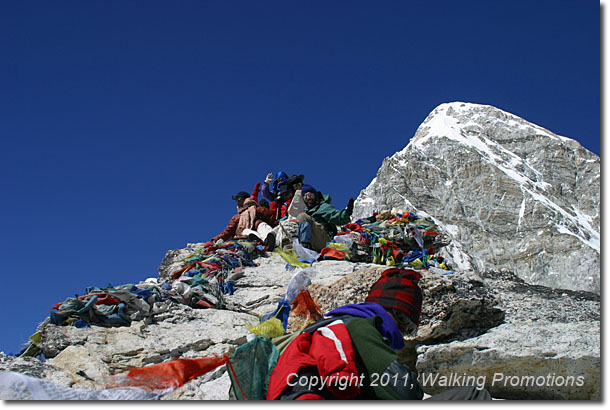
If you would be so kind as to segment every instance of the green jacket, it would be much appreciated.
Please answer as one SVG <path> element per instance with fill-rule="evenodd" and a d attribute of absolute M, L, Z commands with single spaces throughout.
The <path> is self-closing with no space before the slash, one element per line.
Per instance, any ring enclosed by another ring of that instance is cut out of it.
<path fill-rule="evenodd" d="M 328 195 L 323 195 L 323 199 L 319 204 L 314 207 L 306 209 L 306 213 L 310 215 L 315 221 L 323 225 L 331 237 L 334 237 L 337 233 L 337 225 L 341 226 L 350 222 L 351 218 L 346 209 L 338 210 L 331 204 L 331 197 Z"/>
<path fill-rule="evenodd" d="M 410 371 L 408 367 L 399 362 L 397 354 L 383 339 L 376 326 L 376 321 L 381 320 L 378 316 L 367 318 L 356 318 L 348 322 L 346 326 L 352 341 L 353 346 L 358 355 L 359 361 L 364 367 L 360 369 L 366 378 L 361 392 L 363 399 L 406 400 L 422 400 L 423 392 L 417 380 L 417 375 Z"/>

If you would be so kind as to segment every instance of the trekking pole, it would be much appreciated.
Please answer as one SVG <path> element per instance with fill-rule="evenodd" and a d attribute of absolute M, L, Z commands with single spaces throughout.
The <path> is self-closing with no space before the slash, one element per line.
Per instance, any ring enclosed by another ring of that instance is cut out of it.
<path fill-rule="evenodd" d="M 285 228 L 282 224 L 283 223 L 279 222 L 279 225 L 282 230 L 284 234 L 287 238 L 291 239 L 290 235 L 288 233 Z M 280 246 L 283 250 L 283 247 L 281 243 L 280 242 Z"/>

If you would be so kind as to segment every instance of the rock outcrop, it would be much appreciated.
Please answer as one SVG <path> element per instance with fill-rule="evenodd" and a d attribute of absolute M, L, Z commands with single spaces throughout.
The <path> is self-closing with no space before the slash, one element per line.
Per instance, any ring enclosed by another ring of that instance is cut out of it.
<path fill-rule="evenodd" d="M 410 209 L 432 218 L 451 236 L 452 242 L 448 249 L 455 265 L 462 269 L 493 270 L 504 268 L 509 269 L 528 282 L 553 287 L 600 292 L 600 158 L 571 139 L 560 136 L 516 116 L 490 106 L 461 103 L 440 104 L 426 119 L 406 147 L 384 161 L 376 176 L 355 202 L 354 215 L 361 217 L 368 215 L 375 209 Z"/>
<path fill-rule="evenodd" d="M 419 340 L 417 367 L 420 377 L 443 375 L 448 378 L 465 375 L 478 380 L 486 379 L 486 387 L 494 397 L 516 399 L 600 399 L 600 393 L 600 298 L 594 293 L 555 289 L 526 283 L 511 272 L 486 272 L 481 275 L 486 287 L 492 291 L 496 298 L 496 307 L 505 313 L 504 322 L 474 337 L 463 338 L 440 344 L 429 344 L 424 340 Z M 445 387 L 431 384 L 429 377 L 427 391 L 432 394 L 442 391 Z M 476 321 L 476 315 L 472 316 L 468 312 L 467 316 Z"/>

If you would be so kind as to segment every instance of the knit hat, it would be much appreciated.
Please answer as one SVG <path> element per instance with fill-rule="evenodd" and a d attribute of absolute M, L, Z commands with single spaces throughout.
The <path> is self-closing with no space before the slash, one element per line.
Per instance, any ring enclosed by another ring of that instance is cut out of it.
<path fill-rule="evenodd" d="M 365 301 L 379 304 L 387 310 L 392 309 L 397 309 L 404 312 L 415 324 L 419 324 L 422 302 L 422 293 L 420 288 L 417 283 L 421 276 L 418 272 L 411 270 L 399 268 L 392 268 L 383 272 L 381 277 L 372 287 Z"/>
<path fill-rule="evenodd" d="M 315 194 L 317 193 L 316 189 L 310 185 L 304 184 L 302 187 L 301 192 L 304 197 L 307 192 L 311 192 Z"/>

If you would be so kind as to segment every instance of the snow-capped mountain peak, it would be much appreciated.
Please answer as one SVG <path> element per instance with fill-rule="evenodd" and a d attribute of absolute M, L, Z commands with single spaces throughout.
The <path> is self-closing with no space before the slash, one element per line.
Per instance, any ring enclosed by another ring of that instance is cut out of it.
<path fill-rule="evenodd" d="M 521 271 L 520 277 L 532 282 L 575 289 L 599 290 L 599 263 L 600 241 L 599 196 L 600 161 L 598 157 L 570 138 L 563 137 L 514 115 L 488 105 L 454 102 L 440 105 L 427 117 L 406 147 L 385 160 L 376 177 L 356 201 L 356 213 L 366 214 L 375 208 L 392 208 L 411 209 L 427 213 L 449 232 L 453 232 L 454 259 L 463 261 L 461 267 L 493 268 L 506 267 Z"/>

